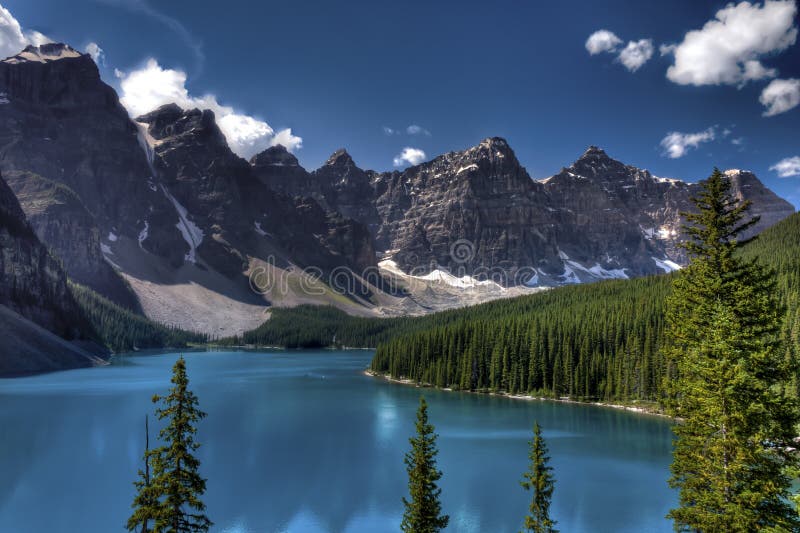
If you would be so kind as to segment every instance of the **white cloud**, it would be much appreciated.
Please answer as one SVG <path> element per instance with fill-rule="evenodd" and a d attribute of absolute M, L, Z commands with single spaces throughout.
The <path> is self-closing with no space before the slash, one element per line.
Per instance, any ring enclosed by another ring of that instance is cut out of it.
<path fill-rule="evenodd" d="M 199 97 L 190 95 L 186 86 L 186 73 L 180 70 L 162 68 L 155 59 L 149 58 L 142 68 L 126 73 L 120 72 L 116 74 L 120 81 L 121 96 L 120 100 L 133 118 L 168 103 L 174 103 L 185 109 L 197 108 L 212 110 L 215 114 L 217 123 L 226 138 L 231 149 L 241 157 L 248 158 L 270 146 L 282 143 L 290 152 L 302 148 L 302 138 L 292 134 L 291 129 L 286 129 L 276 132 L 265 122 L 237 112 L 232 107 L 222 105 L 217 101 L 216 96 L 209 94 Z"/>
<path fill-rule="evenodd" d="M 400 154 L 395 157 L 393 162 L 395 167 L 400 167 L 407 164 L 416 165 L 424 161 L 426 157 L 426 155 L 424 151 L 420 149 L 411 147 L 405 147 Z"/>
<path fill-rule="evenodd" d="M 89 54 L 98 66 L 105 65 L 105 55 L 103 50 L 96 42 L 91 42 L 86 45 L 85 49 L 85 53 Z"/>
<path fill-rule="evenodd" d="M 390 136 L 395 134 L 398 133 L 397 131 L 392 128 L 385 126 L 383 126 L 383 131 L 385 135 Z"/>
<path fill-rule="evenodd" d="M 744 144 L 744 139 L 743 137 L 739 137 L 731 140 L 731 142 L 733 145 L 740 146 Z"/>
<path fill-rule="evenodd" d="M 760 103 L 767 108 L 762 115 L 766 116 L 772 116 L 789 111 L 800 104 L 800 79 L 777 79 L 770 82 L 763 90 L 759 98 Z"/>
<path fill-rule="evenodd" d="M 777 172 L 780 178 L 785 178 L 789 177 L 800 176 L 800 155 L 783 159 L 769 168 Z"/>
<path fill-rule="evenodd" d="M 52 41 L 48 37 L 36 31 L 24 31 L 19 23 L 6 8 L 0 5 L 0 58 L 4 58 L 18 54 L 23 49 L 29 45 L 33 45 L 38 46 Z"/>
<path fill-rule="evenodd" d="M 622 42 L 622 40 L 609 30 L 601 29 L 591 34 L 587 40 L 585 46 L 590 55 L 595 55 L 604 52 L 614 52 Z"/>
<path fill-rule="evenodd" d="M 663 44 L 659 45 L 659 51 L 661 56 L 666 56 L 673 53 L 677 46 L 676 44 Z"/>
<path fill-rule="evenodd" d="M 406 129 L 407 134 L 412 135 L 419 135 L 421 134 L 427 136 L 431 135 L 430 131 L 416 124 L 411 124 Z"/>
<path fill-rule="evenodd" d="M 793 0 L 766 0 L 763 5 L 746 2 L 728 5 L 717 12 L 714 19 L 707 22 L 702 29 L 690 31 L 684 36 L 683 41 L 673 47 L 661 47 L 662 53 L 666 50 L 674 55 L 674 64 L 667 69 L 667 78 L 680 85 L 706 85 L 729 84 L 740 85 L 748 81 L 776 76 L 776 71 L 765 67 L 760 61 L 761 56 L 781 51 L 795 43 L 798 31 L 794 24 L 797 8 Z"/>
<path fill-rule="evenodd" d="M 630 41 L 626 46 L 619 54 L 618 59 L 629 71 L 634 72 L 647 62 L 653 56 L 654 50 L 652 39 L 642 39 L 638 41 Z"/>
<path fill-rule="evenodd" d="M 708 142 L 715 139 L 715 128 L 711 127 L 701 132 L 693 133 L 671 132 L 666 135 L 662 140 L 660 144 L 664 150 L 664 154 L 671 158 L 676 159 L 684 156 L 691 148 L 696 148 L 702 143 Z"/>

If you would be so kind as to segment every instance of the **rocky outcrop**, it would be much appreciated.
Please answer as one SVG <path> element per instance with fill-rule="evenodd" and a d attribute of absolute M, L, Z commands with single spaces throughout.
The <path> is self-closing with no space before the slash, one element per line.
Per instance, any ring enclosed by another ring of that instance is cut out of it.
<path fill-rule="evenodd" d="M 28 172 L 13 171 L 6 174 L 6 180 L 15 193 L 21 204 L 25 206 L 27 218 L 42 243 L 58 243 L 58 254 L 74 281 L 90 287 L 129 309 L 139 310 L 139 301 L 110 264 L 103 257 L 102 250 L 118 238 L 112 230 L 106 235 L 101 235 L 91 214 L 77 195 L 65 185 L 54 182 Z"/>
<path fill-rule="evenodd" d="M 377 234 L 381 220 L 374 202 L 374 192 L 370 182 L 372 174 L 357 167 L 351 156 L 343 148 L 335 151 L 323 166 L 310 173 L 301 167 L 296 158 L 279 144 L 254 156 L 250 161 L 254 171 L 261 181 L 272 189 L 287 195 L 313 198 L 322 208 L 329 212 L 334 212 L 359 222 L 367 227 L 373 235 Z"/>
<path fill-rule="evenodd" d="M 128 307 L 134 306 L 131 296 L 104 261 L 100 241 L 111 234 L 136 239 L 143 228 L 145 215 L 155 220 L 173 210 L 164 197 L 153 190 L 151 171 L 139 141 L 139 131 L 120 104 L 114 90 L 101 81 L 98 70 L 91 57 L 62 44 L 46 44 L 38 47 L 30 46 L 16 56 L 0 61 L 0 92 L 4 95 L 0 109 L 0 169 L 11 178 L 10 183 L 22 199 L 22 208 L 29 214 L 40 237 L 60 258 L 71 276 Z M 173 224 L 155 225 L 150 229 L 151 243 L 162 243 L 162 247 L 150 249 L 155 253 L 170 254 L 180 236 Z"/>
<path fill-rule="evenodd" d="M 504 139 L 491 138 L 466 151 L 449 153 L 399 173 L 378 174 L 374 179 L 377 207 L 383 221 L 379 233 L 380 237 L 389 243 L 387 254 L 405 271 L 415 270 L 421 272 L 443 267 L 455 273 L 475 275 L 508 276 L 513 279 L 521 267 L 532 267 L 555 273 L 559 264 L 555 224 L 542 186 L 532 181 Z"/>
<path fill-rule="evenodd" d="M 30 329 L 37 332 L 39 327 L 50 335 L 36 334 L 37 339 L 4 335 L 0 357 L 0 375 L 89 365 L 97 362 L 96 356 L 105 353 L 96 347 L 91 348 L 91 357 L 83 356 L 89 353 L 82 348 L 93 337 L 91 328 L 75 301 L 67 286 L 67 278 L 58 261 L 52 257 L 39 240 L 28 222 L 15 196 L 0 176 L 0 308 L 4 309 L 0 316 L 0 331 L 5 331 L 7 324 L 31 324 Z M 38 352 L 32 348 L 39 337 L 58 338 L 72 343 L 61 351 L 56 353 Z M 78 351 L 85 354 L 76 358 Z"/>
<path fill-rule="evenodd" d="M 147 127 L 147 136 L 153 140 L 155 170 L 163 192 L 173 202 L 185 221 L 182 233 L 186 237 L 183 249 L 185 260 L 202 259 L 213 268 L 230 276 L 240 274 L 246 269 L 248 256 L 266 260 L 266 250 L 279 254 L 281 260 L 291 261 L 301 267 L 312 266 L 327 270 L 342 266 L 361 269 L 376 265 L 369 234 L 358 227 L 358 222 L 324 211 L 313 198 L 298 196 L 296 200 L 267 186 L 255 171 L 259 166 L 249 164 L 230 150 L 210 111 L 183 110 L 174 105 L 166 105 L 135 120 Z M 283 165 L 271 165 L 282 170 L 294 168 L 292 156 L 273 150 L 282 159 Z M 255 158 L 264 166 L 268 154 L 261 154 Z"/>

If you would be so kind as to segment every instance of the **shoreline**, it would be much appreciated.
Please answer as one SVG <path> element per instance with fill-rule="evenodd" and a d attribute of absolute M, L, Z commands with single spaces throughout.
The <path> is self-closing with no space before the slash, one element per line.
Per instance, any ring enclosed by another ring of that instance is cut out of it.
<path fill-rule="evenodd" d="M 363 374 L 370 377 L 380 379 L 391 383 L 422 388 L 427 388 L 449 392 L 462 392 L 470 394 L 493 396 L 506 398 L 514 400 L 531 401 L 542 401 L 563 403 L 597 407 L 601 407 L 627 411 L 633 413 L 644 415 L 653 416 L 674 420 L 674 418 L 660 411 L 650 408 L 611 403 L 583 401 L 566 398 L 560 398 L 540 397 L 521 394 L 510 394 L 502 392 L 488 392 L 461 390 L 457 391 L 451 388 L 439 388 L 429 384 L 421 384 L 409 379 L 404 379 L 394 378 L 388 375 L 373 371 L 369 369 L 364 369 Z"/>

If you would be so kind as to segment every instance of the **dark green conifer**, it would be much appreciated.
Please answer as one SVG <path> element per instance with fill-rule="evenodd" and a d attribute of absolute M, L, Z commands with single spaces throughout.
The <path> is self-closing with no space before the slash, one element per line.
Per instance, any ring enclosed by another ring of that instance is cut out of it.
<path fill-rule="evenodd" d="M 434 432 L 434 427 L 428 422 L 427 405 L 424 397 L 420 397 L 416 426 L 416 436 L 409 439 L 411 444 L 411 450 L 405 455 L 405 463 L 408 470 L 410 501 L 403 497 L 405 509 L 401 526 L 401 530 L 408 533 L 436 533 L 447 527 L 450 517 L 441 514 L 440 489 L 437 484 L 443 473 L 436 468 L 436 456 L 438 452 L 436 445 L 437 436 Z"/>
<path fill-rule="evenodd" d="M 745 220 L 749 202 L 740 202 L 732 195 L 730 181 L 716 169 L 694 200 L 698 212 L 686 215 L 689 224 L 684 228 L 689 238 L 685 245 L 692 263 L 675 279 L 667 305 L 666 356 L 671 368 L 668 402 L 671 413 L 683 419 L 675 428 L 671 486 L 679 490 L 679 506 L 669 513 L 677 531 L 729 532 L 776 531 L 798 531 L 800 524 L 796 511 L 789 504 L 791 482 L 786 469 L 796 463 L 796 454 L 789 452 L 798 419 L 797 405 L 785 392 L 796 370 L 780 345 L 780 329 L 784 311 L 778 300 L 774 273 L 754 260 L 744 260 L 738 252 L 741 233 L 755 223 L 755 219 Z"/>
<path fill-rule="evenodd" d="M 198 474 L 200 463 L 194 454 L 200 445 L 195 441 L 196 425 L 207 414 L 198 409 L 198 398 L 188 387 L 189 382 L 186 372 L 185 360 L 181 356 L 173 367 L 172 387 L 166 397 L 154 396 L 152 401 L 161 405 L 155 412 L 159 420 L 167 420 L 167 425 L 159 432 L 160 440 L 165 444 L 147 453 L 152 472 L 147 487 L 146 496 L 147 509 L 156 509 L 151 515 L 148 510 L 147 517 L 153 519 L 152 533 L 206 533 L 213 524 L 205 514 L 205 505 L 200 499 L 206 488 L 206 481 Z"/>
<path fill-rule="evenodd" d="M 556 522 L 550 518 L 550 510 L 555 480 L 550 466 L 547 446 L 541 434 L 541 428 L 536 421 L 533 430 L 533 439 L 529 442 L 530 446 L 529 457 L 530 461 L 530 469 L 523 474 L 524 480 L 519 483 L 526 490 L 533 492 L 529 512 L 524 521 L 524 527 L 527 532 L 534 533 L 559 533 L 554 527 Z"/>

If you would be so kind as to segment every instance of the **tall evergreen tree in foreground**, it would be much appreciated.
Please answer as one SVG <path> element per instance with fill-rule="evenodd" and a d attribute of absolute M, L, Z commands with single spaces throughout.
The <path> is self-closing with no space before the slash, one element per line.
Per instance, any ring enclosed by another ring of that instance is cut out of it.
<path fill-rule="evenodd" d="M 676 531 L 714 532 L 797 531 L 800 525 L 796 511 L 789 505 L 790 481 L 786 471 L 798 461 L 790 450 L 798 417 L 797 403 L 785 393 L 796 369 L 780 348 L 779 334 L 782 311 L 777 299 L 774 274 L 754 261 L 743 260 L 736 252 L 741 243 L 737 238 L 756 221 L 745 219 L 749 202 L 738 202 L 732 195 L 729 180 L 716 169 L 694 201 L 699 212 L 685 215 L 689 224 L 684 229 L 689 238 L 685 245 L 692 262 L 674 281 L 672 293 L 667 302 L 667 331 L 664 350 L 670 369 L 667 404 L 672 414 L 683 419 L 675 428 L 671 486 L 679 489 L 679 507 L 669 512 Z"/>
<path fill-rule="evenodd" d="M 208 531 L 212 523 L 204 513 L 206 507 L 199 498 L 205 493 L 206 481 L 198 474 L 199 460 L 193 455 L 200 445 L 194 439 L 197 423 L 207 414 L 199 410 L 197 397 L 188 388 L 185 362 L 182 356 L 173 366 L 172 388 L 166 397 L 154 396 L 153 402 L 162 404 L 155 412 L 160 420 L 168 420 L 167 425 L 160 431 L 159 436 L 164 445 L 145 453 L 146 468 L 141 480 L 136 483 L 138 493 L 133 505 L 136 511 L 127 524 L 130 531 L 139 525 L 143 525 L 142 532 L 161 533 L 203 533 Z M 153 530 L 146 529 L 151 519 L 153 523 Z M 148 476 L 148 468 L 153 469 Z"/>
<path fill-rule="evenodd" d="M 525 490 L 532 490 L 533 494 L 529 510 L 530 514 L 525 517 L 524 526 L 527 531 L 533 533 L 559 533 L 554 527 L 556 522 L 550 518 L 549 512 L 555 482 L 549 462 L 547 446 L 541 434 L 541 428 L 536 421 L 533 430 L 533 438 L 530 442 L 529 458 L 531 463 L 528 471 L 524 473 L 521 485 Z"/>
<path fill-rule="evenodd" d="M 403 499 L 405 510 L 401 526 L 401 530 L 408 533 L 436 533 L 448 526 L 449 516 L 441 514 L 441 505 L 439 498 L 441 491 L 437 484 L 442 475 L 441 471 L 437 470 L 435 458 L 438 452 L 436 445 L 437 436 L 434 432 L 434 427 L 428 422 L 427 405 L 424 397 L 420 397 L 416 426 L 416 437 L 409 438 L 411 445 L 411 451 L 406 454 L 405 461 L 409 477 L 409 489 L 411 500 Z"/>

